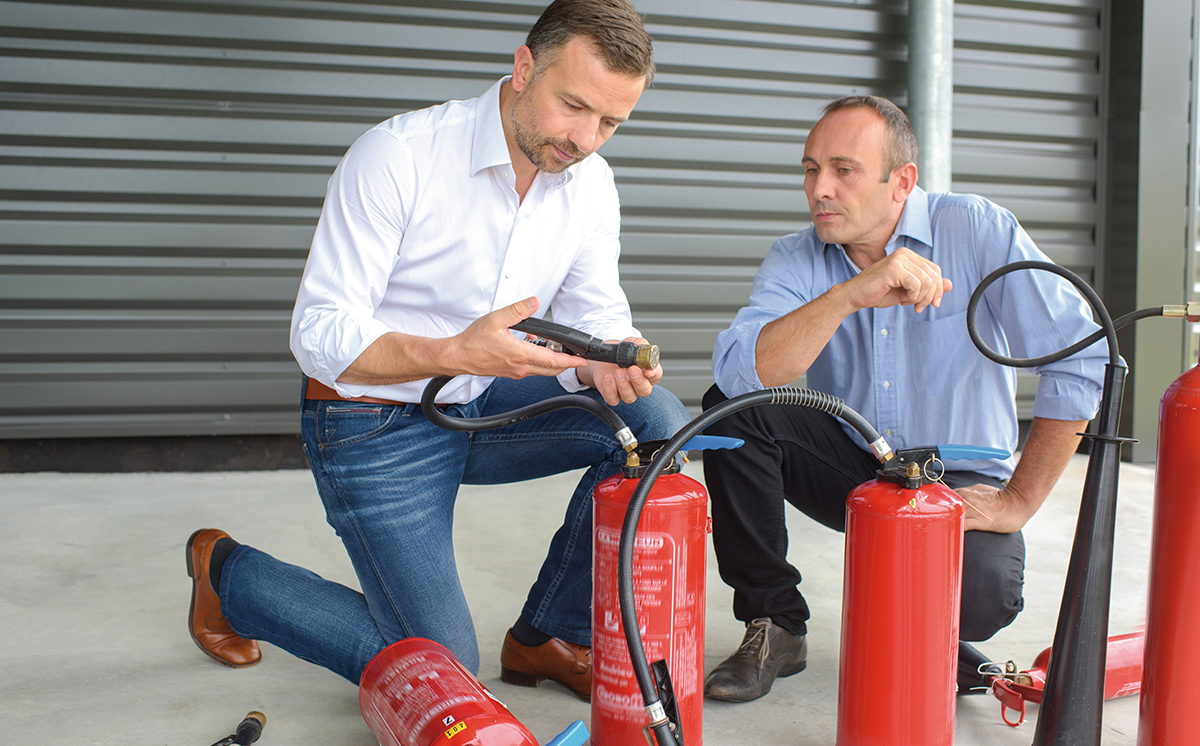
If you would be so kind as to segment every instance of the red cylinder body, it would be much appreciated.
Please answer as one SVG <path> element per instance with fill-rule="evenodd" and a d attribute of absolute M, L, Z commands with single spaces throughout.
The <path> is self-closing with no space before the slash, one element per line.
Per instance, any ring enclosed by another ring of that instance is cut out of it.
<path fill-rule="evenodd" d="M 423 638 L 407 638 L 389 646 L 372 659 L 364 671 L 360 683 L 359 702 L 364 719 L 382 746 L 539 746 L 534 736 L 442 645 Z"/>
<path fill-rule="evenodd" d="M 665 474 L 656 480 L 640 518 L 633 561 L 635 598 L 641 635 L 649 663 L 667 660 L 679 710 L 682 730 L 688 746 L 702 746 L 702 727 L 706 558 L 706 536 L 710 526 L 707 516 L 707 493 L 699 482 L 681 474 Z M 616 475 L 600 483 L 594 491 L 593 660 L 591 723 L 591 746 L 630 746 L 646 742 L 641 730 L 648 724 L 642 696 L 632 669 L 620 614 L 617 579 L 618 550 L 621 530 L 629 500 L 639 480 Z"/>
<path fill-rule="evenodd" d="M 936 483 L 913 489 L 875 479 L 856 488 L 848 498 L 837 734 L 837 746 L 950 746 L 953 740 L 963 532 L 963 505 L 956 492 Z"/>
<path fill-rule="evenodd" d="M 1200 366 L 1187 371 L 1168 388 L 1161 401 L 1147 617 L 1138 738 L 1139 746 L 1179 746 L 1196 743 L 1200 733 L 1200 676 L 1196 676 L 1200 658 L 1200 468 Z"/>

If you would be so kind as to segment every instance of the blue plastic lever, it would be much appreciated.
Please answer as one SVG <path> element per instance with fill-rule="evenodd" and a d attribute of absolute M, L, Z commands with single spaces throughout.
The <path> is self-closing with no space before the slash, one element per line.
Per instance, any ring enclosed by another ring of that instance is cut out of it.
<path fill-rule="evenodd" d="M 568 728 L 545 746 L 582 746 L 587 740 L 589 735 L 582 721 L 574 721 Z"/>
<path fill-rule="evenodd" d="M 948 460 L 993 459 L 1001 460 L 1009 458 L 1012 454 L 1008 451 L 998 448 L 964 445 L 944 445 L 938 444 L 937 448 L 941 459 Z"/>
<path fill-rule="evenodd" d="M 740 439 L 721 436 L 703 435 L 696 435 L 684 444 L 681 451 L 736 449 L 745 443 Z"/>

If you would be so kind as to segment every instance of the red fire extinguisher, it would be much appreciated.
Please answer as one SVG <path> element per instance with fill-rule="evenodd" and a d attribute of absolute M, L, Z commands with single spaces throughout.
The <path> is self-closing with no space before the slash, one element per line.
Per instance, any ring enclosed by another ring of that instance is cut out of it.
<path fill-rule="evenodd" d="M 1195 743 L 1200 729 L 1200 678 L 1195 673 L 1200 660 L 1200 482 L 1200 371 L 1200 365 L 1184 373 L 1166 391 L 1161 401 L 1145 647 L 1138 736 L 1138 746 L 1173 746 Z"/>
<path fill-rule="evenodd" d="M 373 658 L 365 669 L 360 681 L 359 702 L 364 719 L 382 746 L 538 746 L 536 739 L 444 646 L 423 638 L 408 638 L 390 645 Z M 547 746 L 581 746 L 588 737 L 582 722 L 577 721 Z"/>
<path fill-rule="evenodd" d="M 665 469 L 652 488 L 638 526 L 634 555 L 634 592 L 640 631 L 649 661 L 666 663 L 652 666 L 667 708 L 675 707 L 673 720 L 687 734 L 687 746 L 702 745 L 702 729 L 706 560 L 706 535 L 712 531 L 707 513 L 708 495 L 700 483 L 680 473 L 678 461 Z M 627 507 L 645 466 L 626 466 L 623 472 L 600 483 L 594 491 L 593 658 L 591 739 L 592 746 L 628 746 L 645 742 L 647 716 L 626 645 L 619 606 L 617 574 L 619 540 Z M 685 446 L 686 450 L 736 447 L 742 441 L 698 435 Z M 641 464 L 645 465 L 664 442 L 644 442 L 637 448 Z"/>
<path fill-rule="evenodd" d="M 879 478 L 859 486 L 848 496 L 837 731 L 837 746 L 951 746 L 953 739 L 964 512 L 962 501 L 954 491 L 936 481 L 941 475 L 940 459 L 1007 458 L 1007 451 L 961 446 L 940 446 L 902 450 L 878 472 Z M 880 672 L 887 672 L 887 685 L 880 686 Z"/>
<path fill-rule="evenodd" d="M 1001 702 L 1001 716 L 1006 724 L 1016 728 L 1024 722 L 1026 713 L 1025 702 L 1041 703 L 1052 650 L 1047 647 L 1036 656 L 1031 667 L 1018 672 L 1014 663 L 1010 660 L 1004 667 L 1004 671 L 995 675 L 990 682 L 991 693 Z M 1141 691 L 1145 632 L 1139 631 L 1121 635 L 1109 637 L 1107 641 L 1104 698 L 1106 700 L 1135 695 Z M 1008 713 L 1010 709 L 1017 713 L 1016 723 L 1008 717 Z"/>

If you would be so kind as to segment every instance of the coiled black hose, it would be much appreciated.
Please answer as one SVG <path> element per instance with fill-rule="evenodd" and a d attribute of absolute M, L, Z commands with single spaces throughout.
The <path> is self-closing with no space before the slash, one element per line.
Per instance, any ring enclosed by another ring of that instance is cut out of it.
<path fill-rule="evenodd" d="M 1119 326 L 1112 321 L 1109 313 L 1096 292 L 1073 272 L 1050 262 L 1028 260 L 1011 263 L 991 272 L 973 292 L 968 304 L 966 322 L 969 336 L 980 352 L 993 361 L 1009 367 L 1034 367 L 1048 364 L 1066 358 L 1087 347 L 1102 338 L 1107 338 L 1111 366 L 1120 365 L 1116 331 Z M 976 317 L 978 306 L 986 289 L 1004 275 L 1022 269 L 1039 269 L 1056 274 L 1070 281 L 1087 300 L 1100 320 L 1101 329 L 1082 340 L 1057 352 L 1035 358 L 1020 359 L 1003 356 L 988 347 L 979 335 L 976 323 Z M 1122 326 L 1142 318 L 1162 314 L 1162 307 L 1155 309 L 1143 309 L 1121 317 Z"/>
<path fill-rule="evenodd" d="M 810 407 L 840 418 L 856 429 L 873 448 L 883 462 L 890 458 L 892 452 L 875 429 L 860 415 L 838 398 L 818 391 L 781 387 L 748 393 L 725 401 L 694 419 L 677 432 L 653 458 L 631 496 L 622 529 L 618 553 L 618 594 L 625 637 L 635 675 L 659 746 L 677 746 L 678 742 L 662 709 L 641 638 L 634 599 L 633 576 L 633 555 L 638 522 L 654 482 L 683 446 L 712 423 L 742 410 L 766 404 L 784 404 Z"/>

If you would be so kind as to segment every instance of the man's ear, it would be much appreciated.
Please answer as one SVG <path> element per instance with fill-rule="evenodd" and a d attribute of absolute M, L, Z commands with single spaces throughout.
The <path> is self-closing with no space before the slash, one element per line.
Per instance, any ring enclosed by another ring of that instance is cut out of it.
<path fill-rule="evenodd" d="M 909 162 L 894 171 L 891 177 L 896 180 L 893 195 L 894 202 L 904 202 L 908 197 L 917 184 L 918 173 L 916 164 Z"/>
<path fill-rule="evenodd" d="M 514 63 L 511 84 L 513 89 L 518 92 L 524 89 L 529 83 L 532 77 L 535 63 L 532 53 L 528 46 L 523 45 L 514 53 Z"/>

